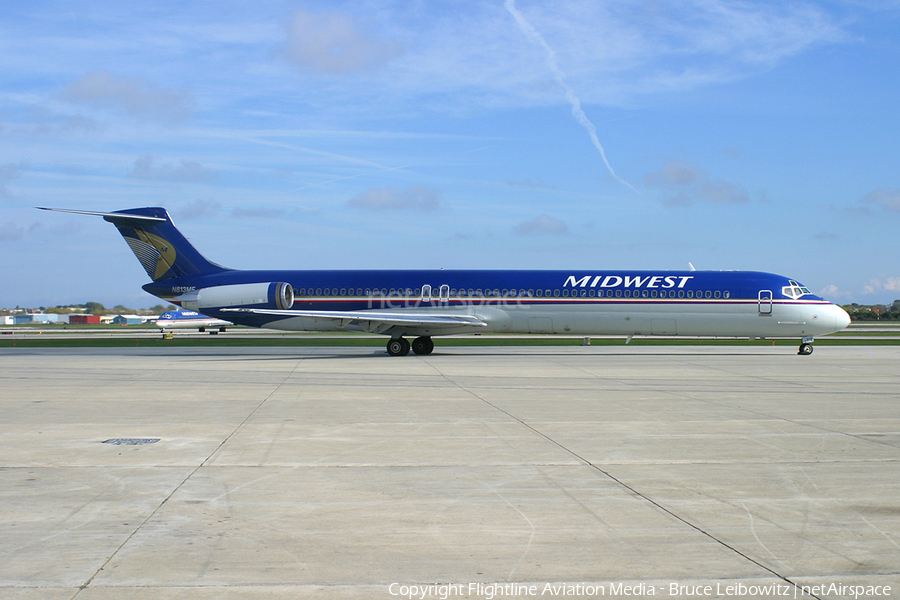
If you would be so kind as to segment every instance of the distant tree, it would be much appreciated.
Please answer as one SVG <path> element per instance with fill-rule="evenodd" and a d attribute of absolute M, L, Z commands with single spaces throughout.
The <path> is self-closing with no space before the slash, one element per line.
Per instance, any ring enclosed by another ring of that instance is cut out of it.
<path fill-rule="evenodd" d="M 116 305 L 111 309 L 113 313 L 120 314 L 130 314 L 134 311 L 120 304 Z"/>
<path fill-rule="evenodd" d="M 85 302 L 83 306 L 89 314 L 100 314 L 106 311 L 105 306 L 98 302 Z"/>
<path fill-rule="evenodd" d="M 156 305 L 150 309 L 153 314 L 160 314 L 166 311 L 166 308 L 162 305 Z"/>

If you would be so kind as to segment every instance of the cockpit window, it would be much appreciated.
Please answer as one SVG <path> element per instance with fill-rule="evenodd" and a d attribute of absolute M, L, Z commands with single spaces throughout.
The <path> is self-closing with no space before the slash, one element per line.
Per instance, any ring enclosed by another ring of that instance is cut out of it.
<path fill-rule="evenodd" d="M 792 280 L 788 280 L 790 285 L 782 287 L 782 294 L 793 299 L 797 299 L 803 296 L 811 293 L 809 289 Z"/>

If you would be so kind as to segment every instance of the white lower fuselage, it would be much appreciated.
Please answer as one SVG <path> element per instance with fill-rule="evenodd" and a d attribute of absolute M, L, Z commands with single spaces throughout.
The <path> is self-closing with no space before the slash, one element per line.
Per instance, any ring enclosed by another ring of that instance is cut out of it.
<path fill-rule="evenodd" d="M 786 300 L 763 303 L 746 300 L 728 300 L 634 299 L 630 300 L 586 298 L 552 299 L 508 299 L 484 304 L 453 301 L 426 306 L 398 298 L 392 304 L 393 308 L 381 308 L 380 312 L 397 311 L 407 313 L 472 315 L 485 323 L 483 333 L 517 333 L 597 335 L 693 336 L 767 338 L 801 338 L 832 333 L 845 327 L 850 320 L 841 308 L 823 301 Z M 362 329 L 352 324 L 341 327 L 340 323 L 297 317 L 271 322 L 266 327 L 282 330 L 328 331 Z M 427 327 L 410 327 L 402 331 L 403 335 L 441 335 L 470 332 L 470 328 L 432 330 Z"/>

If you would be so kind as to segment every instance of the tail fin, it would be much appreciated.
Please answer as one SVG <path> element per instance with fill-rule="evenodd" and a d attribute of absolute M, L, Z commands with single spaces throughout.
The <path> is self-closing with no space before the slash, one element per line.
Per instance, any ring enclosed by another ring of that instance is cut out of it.
<path fill-rule="evenodd" d="M 157 281 L 188 275 L 216 273 L 230 270 L 208 260 L 200 254 L 178 230 L 164 208 L 152 207 L 122 210 L 110 213 L 44 208 L 38 207 L 44 210 L 101 216 L 107 221 L 115 225 L 151 279 Z"/>

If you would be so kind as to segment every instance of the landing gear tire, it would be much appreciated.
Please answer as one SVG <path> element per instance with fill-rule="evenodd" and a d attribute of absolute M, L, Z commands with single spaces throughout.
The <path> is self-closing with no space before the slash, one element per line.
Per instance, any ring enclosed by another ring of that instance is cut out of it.
<path fill-rule="evenodd" d="M 389 340 L 386 347 L 388 354 L 392 356 L 404 356 L 408 354 L 410 349 L 410 343 L 403 338 L 398 338 Z"/>
<path fill-rule="evenodd" d="M 412 341 L 411 347 L 414 353 L 418 355 L 427 355 L 431 354 L 434 348 L 434 344 L 431 338 L 427 336 L 421 336 Z"/>
<path fill-rule="evenodd" d="M 799 345 L 798 355 L 811 355 L 813 352 L 813 348 L 812 344 L 807 343 L 803 343 Z"/>

